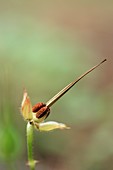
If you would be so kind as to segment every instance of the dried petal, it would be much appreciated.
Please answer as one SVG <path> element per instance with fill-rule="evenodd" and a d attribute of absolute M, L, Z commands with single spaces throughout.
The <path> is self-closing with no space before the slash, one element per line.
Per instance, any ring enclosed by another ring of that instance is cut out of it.
<path fill-rule="evenodd" d="M 23 116 L 25 120 L 31 120 L 33 118 L 32 113 L 32 106 L 30 101 L 30 97 L 29 99 L 28 95 L 26 91 L 24 93 L 22 102 L 21 107 L 21 111 Z"/>
<path fill-rule="evenodd" d="M 54 121 L 47 121 L 49 122 L 39 123 L 38 125 L 38 129 L 41 131 L 50 131 L 56 129 L 71 129 L 65 125 L 66 124 L 56 122 Z"/>

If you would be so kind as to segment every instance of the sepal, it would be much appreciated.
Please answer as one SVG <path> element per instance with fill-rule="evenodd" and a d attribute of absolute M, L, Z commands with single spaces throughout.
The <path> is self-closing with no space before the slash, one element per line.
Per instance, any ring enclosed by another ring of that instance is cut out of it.
<path fill-rule="evenodd" d="M 24 91 L 23 98 L 21 106 L 21 111 L 24 119 L 29 121 L 30 120 L 33 118 L 32 111 L 32 107 L 29 96 L 28 95 L 26 91 Z"/>
<path fill-rule="evenodd" d="M 38 130 L 43 131 L 50 131 L 56 129 L 71 129 L 65 125 L 66 124 L 56 122 L 54 121 L 47 121 L 49 122 L 45 122 L 37 124 L 37 126 L 35 123 L 35 126 Z"/>

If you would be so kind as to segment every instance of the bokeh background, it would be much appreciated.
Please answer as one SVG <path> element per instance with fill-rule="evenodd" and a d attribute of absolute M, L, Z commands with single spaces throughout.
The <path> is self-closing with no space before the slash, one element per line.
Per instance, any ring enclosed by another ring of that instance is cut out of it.
<path fill-rule="evenodd" d="M 79 76 L 91 67 L 107 57 L 107 62 L 82 80 L 74 87 L 61 99 L 52 107 L 50 116 L 46 119 L 66 123 L 71 129 L 62 131 L 58 130 L 46 133 L 40 133 L 35 131 L 34 138 L 34 157 L 40 161 L 36 168 L 42 170 L 113 170 L 113 105 L 113 76 L 112 78 L 113 69 L 113 2 L 109 0 L 99 1 L 79 0 L 81 1 L 73 0 L 48 0 L 44 1 L 36 0 L 29 1 L 21 0 L 0 0 L 0 170 L 28 170 L 27 164 L 26 135 L 26 123 L 21 116 L 20 109 L 23 93 L 23 89 L 26 88 L 33 104 L 40 102 L 46 102 L 55 94 L 70 82 Z"/>

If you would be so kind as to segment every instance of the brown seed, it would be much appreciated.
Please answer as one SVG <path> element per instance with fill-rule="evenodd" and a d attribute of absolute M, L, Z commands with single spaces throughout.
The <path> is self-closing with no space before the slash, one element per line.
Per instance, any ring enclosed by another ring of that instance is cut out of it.
<path fill-rule="evenodd" d="M 38 118 L 41 118 L 45 116 L 46 115 L 45 119 L 46 117 L 47 119 L 48 114 L 49 116 L 50 110 L 47 106 L 42 107 L 39 111 L 38 109 L 38 112 L 36 114 L 37 119 Z"/>
<path fill-rule="evenodd" d="M 32 107 L 32 111 L 35 113 L 39 111 L 42 107 L 46 106 L 47 105 L 41 102 L 40 102 L 36 104 Z"/>

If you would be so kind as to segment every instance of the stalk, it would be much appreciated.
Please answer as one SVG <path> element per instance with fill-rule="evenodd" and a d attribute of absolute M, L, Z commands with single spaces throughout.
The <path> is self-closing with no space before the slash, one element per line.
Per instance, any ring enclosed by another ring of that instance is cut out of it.
<path fill-rule="evenodd" d="M 27 136 L 27 145 L 28 159 L 28 164 L 30 168 L 30 170 L 35 170 L 36 160 L 33 159 L 33 127 L 34 129 L 33 125 L 28 122 L 27 125 L 27 130 L 26 128 Z"/>

